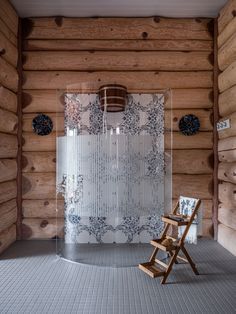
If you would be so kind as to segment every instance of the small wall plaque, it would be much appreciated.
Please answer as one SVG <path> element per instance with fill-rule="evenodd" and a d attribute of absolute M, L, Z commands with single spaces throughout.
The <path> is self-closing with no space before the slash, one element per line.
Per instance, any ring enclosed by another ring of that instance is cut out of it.
<path fill-rule="evenodd" d="M 217 131 L 219 131 L 230 128 L 231 127 L 230 124 L 230 119 L 225 119 L 227 120 L 219 121 L 217 124 Z"/>

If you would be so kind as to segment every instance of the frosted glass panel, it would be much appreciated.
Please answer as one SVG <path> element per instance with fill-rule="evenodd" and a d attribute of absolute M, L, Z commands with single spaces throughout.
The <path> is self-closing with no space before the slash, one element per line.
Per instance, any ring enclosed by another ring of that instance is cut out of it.
<path fill-rule="evenodd" d="M 102 216 L 138 216 L 154 214 L 164 206 L 164 168 L 163 139 L 158 141 L 150 135 L 140 135 L 136 136 L 128 135 L 84 135 L 73 137 L 62 137 L 58 138 L 57 149 L 58 170 L 57 181 L 58 189 L 64 196 L 66 203 L 66 210 L 74 214 L 82 216 L 93 216 L 97 217 Z"/>

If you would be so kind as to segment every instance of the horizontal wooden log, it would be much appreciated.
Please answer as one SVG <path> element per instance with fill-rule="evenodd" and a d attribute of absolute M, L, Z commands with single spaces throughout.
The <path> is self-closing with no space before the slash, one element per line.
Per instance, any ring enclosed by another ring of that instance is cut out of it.
<path fill-rule="evenodd" d="M 85 18 L 60 18 L 60 20 L 53 18 L 37 18 L 29 19 L 27 23 L 28 29 L 28 34 L 25 36 L 30 39 L 96 39 L 127 39 L 189 39 L 212 40 L 212 35 L 209 31 L 211 20 L 207 19 L 174 19 L 154 17 L 154 18 Z"/>
<path fill-rule="evenodd" d="M 0 132 L 16 134 L 17 132 L 18 122 L 18 118 L 14 113 L 4 110 L 0 108 Z"/>
<path fill-rule="evenodd" d="M 234 34 L 224 43 L 226 44 L 222 45 L 218 52 L 218 62 L 220 70 L 222 71 L 225 69 L 232 63 L 236 60 L 236 34 Z"/>
<path fill-rule="evenodd" d="M 64 219 L 57 219 L 57 220 L 52 218 L 46 219 L 31 218 L 27 218 L 22 220 L 22 235 L 23 239 L 49 239 L 62 238 L 64 233 Z"/>
<path fill-rule="evenodd" d="M 61 39 L 59 40 L 23 40 L 23 50 L 26 51 L 80 51 L 105 51 L 109 50 L 118 51 L 135 51 L 139 50 L 144 51 L 213 51 L 213 41 L 197 40 L 121 40 L 75 40 Z"/>
<path fill-rule="evenodd" d="M 207 52 L 185 52 L 157 51 L 153 52 L 147 51 L 126 51 L 122 52 L 110 51 L 106 52 L 102 51 L 89 52 L 79 51 L 42 51 L 38 52 L 29 52 L 24 54 L 23 70 L 44 70 L 42 71 L 58 70 L 75 71 L 73 70 L 84 71 L 155 71 L 183 71 L 181 70 L 190 71 L 210 70 L 213 68 L 211 58 L 212 60 L 212 55 Z"/>
<path fill-rule="evenodd" d="M 18 148 L 17 139 L 16 135 L 12 135 L 0 133 L 0 158 L 13 158 L 17 156 L 17 152 Z"/>
<path fill-rule="evenodd" d="M 63 91 L 53 90 L 24 90 L 22 104 L 24 113 L 47 112 L 53 113 L 54 112 L 64 112 L 64 100 Z M 174 109 L 211 108 L 213 103 L 212 96 L 213 94 L 212 89 L 173 89 L 171 92 L 173 96 L 168 98 L 165 104 L 165 109 Z M 91 86 L 90 92 L 96 92 L 98 91 Z M 143 92 L 149 92 L 147 90 Z M 172 97 L 172 103 L 170 102 Z"/>
<path fill-rule="evenodd" d="M 218 77 L 218 81 L 219 89 L 221 93 L 228 89 L 236 84 L 236 61 L 235 61 L 222 72 Z"/>
<path fill-rule="evenodd" d="M 220 116 L 224 117 L 236 111 L 235 109 L 236 107 L 236 86 L 234 86 L 224 91 L 223 93 L 219 94 L 219 112 Z"/>
<path fill-rule="evenodd" d="M 172 128 L 173 131 L 179 131 L 179 122 L 180 120 L 183 116 L 188 114 L 192 114 L 196 115 L 199 119 L 200 123 L 200 130 L 203 131 L 208 131 L 213 129 L 212 122 L 212 110 L 208 109 L 186 109 L 184 110 L 166 110 L 165 113 L 165 127 L 168 129 Z"/>
<path fill-rule="evenodd" d="M 224 162 L 232 162 L 236 161 L 236 149 L 232 150 L 218 152 L 218 155 L 219 161 Z"/>
<path fill-rule="evenodd" d="M 23 88 L 26 89 L 61 89 L 74 90 L 86 92 L 91 90 L 91 84 L 96 91 L 102 85 L 114 82 L 127 86 L 129 92 L 136 91 L 156 91 L 167 88 L 208 88 L 212 87 L 212 71 L 181 72 L 166 72 L 144 71 L 117 72 L 88 72 L 66 71 L 24 71 L 23 74 L 24 79 Z"/>
<path fill-rule="evenodd" d="M 235 207 L 236 205 L 236 185 L 228 182 L 220 182 L 218 186 L 219 190 L 219 201 L 230 207 L 232 206 Z"/>
<path fill-rule="evenodd" d="M 212 199 L 212 175 L 194 175 L 174 174 L 173 177 L 173 197 L 177 198 L 181 195 L 197 197 L 204 199 Z M 31 200 L 48 199 L 56 199 L 56 193 L 55 189 L 56 179 L 56 173 L 24 173 L 22 187 L 23 199 Z"/>
<path fill-rule="evenodd" d="M 54 173 L 25 173 L 23 174 L 22 185 L 22 195 L 23 199 L 52 199 L 56 199 L 56 188 L 55 190 L 56 182 L 56 174 Z"/>
<path fill-rule="evenodd" d="M 219 14 L 218 21 L 218 29 L 219 33 L 221 33 L 228 23 L 232 20 L 235 15 L 234 11 L 236 10 L 236 4 L 235 0 L 228 0 L 224 7 L 221 10 Z"/>
<path fill-rule="evenodd" d="M 54 152 L 24 152 L 22 156 L 22 172 L 56 172 L 56 153 Z"/>
<path fill-rule="evenodd" d="M 6 88 L 0 85 L 0 108 L 5 109 L 12 112 L 17 112 L 17 98 L 16 94 L 12 92 Z"/>
<path fill-rule="evenodd" d="M 172 192 L 173 198 L 178 198 L 180 195 L 192 197 L 203 199 L 210 199 L 212 198 L 213 190 L 212 175 L 192 175 L 178 174 L 174 174 L 172 178 L 173 190 Z"/>
<path fill-rule="evenodd" d="M 9 227 L 16 222 L 17 218 L 17 210 L 16 199 L 14 199 L 2 204 L 0 204 L 0 218 L 1 216 L 0 223 L 0 233 L 5 229 Z"/>
<path fill-rule="evenodd" d="M 46 152 L 55 151 L 56 149 L 56 132 L 53 132 L 46 136 L 40 136 L 35 133 L 24 132 L 23 135 L 23 148 L 22 146 L 23 152 L 41 152 L 39 151 Z M 59 135 L 61 134 L 57 134 L 57 136 Z"/>
<path fill-rule="evenodd" d="M 212 219 L 202 219 L 202 235 L 203 237 L 212 238 L 214 236 L 213 225 Z"/>
<path fill-rule="evenodd" d="M 226 205 L 221 203 L 220 205 L 219 203 L 218 214 L 218 218 L 219 222 L 224 224 L 224 225 L 233 229 L 236 230 L 236 207 L 232 208 Z"/>
<path fill-rule="evenodd" d="M 17 165 L 16 160 L 12 159 L 0 159 L 0 182 L 9 181 L 15 179 L 17 176 Z"/>
<path fill-rule="evenodd" d="M 1 56 L 8 62 L 13 66 L 15 67 L 17 66 L 18 54 L 17 48 L 12 44 L 8 38 L 6 38 L 4 34 L 0 31 L 0 46 Z"/>
<path fill-rule="evenodd" d="M 165 137 L 165 148 L 168 149 L 183 149 L 208 149 L 212 148 L 212 132 L 201 132 L 193 136 L 185 136 L 178 132 L 173 132 L 172 136 L 173 140 L 173 145 L 171 141 L 171 136 L 168 132 Z M 52 151 L 56 151 L 56 132 L 52 132 L 52 133 L 46 136 L 42 137 L 37 135 L 38 134 L 27 132 L 23 132 L 23 151 L 26 152 L 42 151 L 43 152 Z M 61 135 L 63 134 L 59 132 L 57 136 Z"/>
<path fill-rule="evenodd" d="M 178 150 L 185 149 L 211 149 L 213 144 L 212 140 L 212 132 L 200 132 L 197 134 L 193 136 L 186 136 L 182 134 L 179 132 L 173 132 L 172 135 L 172 142 L 171 139 L 171 134 L 166 132 L 165 137 L 165 149 L 174 149 Z"/>
<path fill-rule="evenodd" d="M 203 110 L 197 109 L 192 109 L 191 111 L 187 110 L 166 110 L 165 113 L 165 126 L 167 129 L 171 129 L 171 126 L 173 131 L 178 131 L 179 129 L 179 122 L 181 118 L 185 115 L 190 113 L 195 115 L 199 118 L 200 122 L 200 130 L 203 131 L 208 131 L 213 129 L 211 120 L 212 112 L 210 109 L 201 109 Z M 64 130 L 64 113 L 48 113 L 48 114 L 52 120 L 53 124 L 53 130 L 56 131 L 63 132 Z M 35 116 L 36 115 L 31 113 L 29 114 L 23 114 L 23 131 L 26 132 L 32 132 L 32 121 Z"/>
<path fill-rule="evenodd" d="M 173 150 L 172 153 L 172 173 L 191 174 L 207 174 L 212 173 L 213 169 L 213 157 L 212 150 L 201 150 L 192 149 L 188 150 Z"/>
<path fill-rule="evenodd" d="M 230 127 L 222 130 L 218 131 L 218 135 L 220 139 L 226 138 L 234 136 L 236 136 L 236 112 L 235 112 L 230 115 L 223 118 L 218 121 L 224 121 L 225 119 L 229 119 L 230 123 Z"/>
<path fill-rule="evenodd" d="M 202 216 L 204 220 L 207 219 L 212 219 L 212 204 L 213 206 L 212 200 L 205 200 L 201 199 L 201 203 L 200 208 L 202 212 Z M 177 201 L 177 199 L 173 199 L 172 201 L 173 207 L 174 207 Z"/>
<path fill-rule="evenodd" d="M 213 166 L 212 151 L 210 150 L 173 150 L 172 156 L 173 160 L 173 173 L 194 174 L 203 174 L 212 173 Z M 56 152 L 23 152 L 22 172 L 56 172 Z"/>
<path fill-rule="evenodd" d="M 165 105 L 166 110 L 167 109 L 187 109 L 200 108 L 198 109 L 207 108 L 212 108 L 213 104 L 213 93 L 212 89 L 173 89 L 171 90 L 172 98 L 172 104 L 169 98 Z"/>
<path fill-rule="evenodd" d="M 1 183 L 0 184 L 0 203 L 3 203 L 8 201 L 14 198 L 16 198 L 17 191 L 17 187 L 16 182 L 14 179 L 13 181 L 9 181 Z"/>
<path fill-rule="evenodd" d="M 18 74 L 15 68 L 7 62 L 0 56 L 0 84 L 6 87 L 15 92 L 17 91 L 18 85 Z"/>
<path fill-rule="evenodd" d="M 64 216 L 64 200 L 46 199 L 42 199 L 44 200 L 23 200 L 22 205 L 22 209 L 24 218 L 56 218 L 54 217 L 63 218 Z"/>
<path fill-rule="evenodd" d="M 0 5 L 1 9 L 0 14 L 0 18 L 9 28 L 15 35 L 16 36 L 17 36 L 18 30 L 18 16 L 15 10 L 11 4 L 10 1 L 6 0 L 0 0 Z"/>
<path fill-rule="evenodd" d="M 48 116 L 52 119 L 53 125 L 53 131 L 59 131 L 63 132 L 64 130 L 64 113 L 48 113 Z M 23 121 L 22 130 L 25 132 L 31 132 L 33 131 L 32 124 L 32 120 L 35 118 L 36 114 L 34 113 L 31 113 L 27 114 L 23 114 Z"/>
<path fill-rule="evenodd" d="M 23 237 L 25 239 L 48 239 L 55 238 L 56 236 L 61 238 L 63 236 L 64 224 L 64 220 L 60 218 L 56 221 L 56 219 L 50 218 L 38 219 L 40 218 L 25 218 L 22 223 Z M 210 219 L 203 219 L 202 223 L 203 229 L 203 231 L 202 235 L 206 237 L 211 237 L 212 235 L 212 220 Z"/>
<path fill-rule="evenodd" d="M 56 216 L 59 218 L 63 218 L 64 216 L 64 201 L 62 200 L 48 199 L 44 200 L 23 200 L 22 206 L 23 208 L 23 212 L 24 218 L 55 218 Z M 212 200 L 202 200 L 202 205 L 201 205 L 203 213 L 203 218 L 205 222 L 207 219 L 211 219 L 212 215 Z"/>
<path fill-rule="evenodd" d="M 16 227 L 14 223 L 12 226 L 6 229 L 0 233 L 0 254 L 9 247 L 12 243 L 16 241 Z"/>
<path fill-rule="evenodd" d="M 2 20 L 0 18 L 0 29 L 2 33 L 3 33 L 5 37 L 9 39 L 10 42 L 11 40 L 11 43 L 17 47 L 17 36 L 15 35 L 14 34 Z"/>
<path fill-rule="evenodd" d="M 224 162 L 220 162 L 218 168 L 218 178 L 221 180 L 229 182 L 236 184 L 236 162 L 230 162 L 232 163 Z"/>
<path fill-rule="evenodd" d="M 236 231 L 222 224 L 219 224 L 218 227 L 218 241 L 223 247 L 229 251 L 234 255 L 236 255 Z"/>
<path fill-rule="evenodd" d="M 223 44 L 226 43 L 235 32 L 236 30 L 236 18 L 234 17 L 227 25 L 224 29 L 219 35 L 217 39 L 218 46 L 219 48 L 222 47 Z"/>
<path fill-rule="evenodd" d="M 22 110 L 24 113 L 28 113 L 45 112 L 43 113 L 51 112 L 51 113 L 55 112 L 59 113 L 60 112 L 64 112 L 64 91 L 52 90 L 24 90 L 22 98 Z"/>
<path fill-rule="evenodd" d="M 218 142 L 218 149 L 219 153 L 221 151 L 231 150 L 236 149 L 236 137 L 234 137 L 236 136 L 222 139 L 221 138 Z"/>

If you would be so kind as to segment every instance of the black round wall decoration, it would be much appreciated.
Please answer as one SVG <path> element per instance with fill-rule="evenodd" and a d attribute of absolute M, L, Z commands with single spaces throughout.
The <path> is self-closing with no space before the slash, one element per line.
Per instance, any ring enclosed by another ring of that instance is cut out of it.
<path fill-rule="evenodd" d="M 182 133 L 187 136 L 195 135 L 199 130 L 200 126 L 200 123 L 199 118 L 192 114 L 189 114 L 182 117 L 179 122 L 179 128 Z"/>
<path fill-rule="evenodd" d="M 53 129 L 53 123 L 50 117 L 44 114 L 39 114 L 33 119 L 32 124 L 32 126 L 35 133 L 39 135 L 43 136 L 47 135 L 51 133 Z"/>

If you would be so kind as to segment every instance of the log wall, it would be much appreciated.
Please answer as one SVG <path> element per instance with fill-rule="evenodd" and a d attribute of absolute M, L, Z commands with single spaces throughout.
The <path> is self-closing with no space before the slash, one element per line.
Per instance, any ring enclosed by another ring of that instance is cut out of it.
<path fill-rule="evenodd" d="M 161 89 L 171 88 L 173 99 L 173 124 L 174 128 L 173 141 L 173 184 L 174 188 L 173 197 L 177 198 L 180 194 L 202 198 L 204 217 L 203 224 L 204 235 L 208 236 L 212 235 L 212 171 L 213 167 L 212 148 L 213 64 L 213 22 L 208 19 L 171 19 L 154 17 L 156 18 L 36 18 L 24 20 L 23 25 L 24 40 L 23 47 L 23 157 L 22 164 L 23 170 L 23 238 L 51 238 L 61 234 L 62 221 L 59 221 L 58 231 L 55 227 L 56 207 L 59 217 L 63 218 L 63 203 L 60 199 L 56 204 L 55 179 L 55 145 L 56 131 L 62 132 L 64 123 L 62 94 L 68 88 L 82 92 L 96 92 L 102 84 L 117 82 L 127 86 L 129 92 L 156 92 Z M 31 127 L 32 119 L 38 112 L 46 113 L 56 122 L 53 134 L 41 137 L 34 134 Z M 201 128 L 199 134 L 188 138 L 178 132 L 178 120 L 187 113 L 194 113 L 200 118 Z M 166 110 L 170 110 L 170 100 L 166 104 Z"/>
<path fill-rule="evenodd" d="M 218 61 L 221 72 L 218 79 L 220 93 L 219 98 L 219 112 L 222 120 L 229 119 L 230 121 L 230 128 L 218 132 L 219 134 L 218 152 L 219 162 L 218 172 L 219 186 L 219 199 L 218 220 L 219 224 L 218 235 L 218 242 L 236 256 L 236 200 L 235 196 L 236 190 L 236 109 L 236 35 L 236 19 L 235 14 L 236 4 L 236 0 L 230 0 L 221 11 L 218 20 L 218 27 L 219 31 L 218 40 Z"/>
<path fill-rule="evenodd" d="M 18 126 L 17 107 L 18 74 L 17 70 L 18 52 L 17 43 L 18 21 L 18 16 L 8 0 L 0 0 L 0 85 L 0 253 L 1 253 L 16 240 L 17 203 L 16 201 L 17 193 L 17 185 L 16 181 L 17 177 L 17 152 L 18 148 L 17 133 Z"/>

